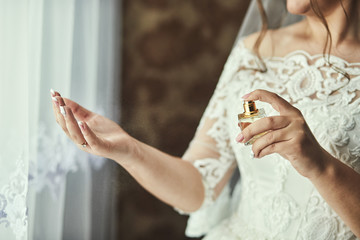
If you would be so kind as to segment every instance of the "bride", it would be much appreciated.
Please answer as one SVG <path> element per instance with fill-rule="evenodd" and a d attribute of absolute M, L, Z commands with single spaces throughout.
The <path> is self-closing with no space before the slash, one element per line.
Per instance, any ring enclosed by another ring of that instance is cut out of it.
<path fill-rule="evenodd" d="M 287 12 L 304 16 L 303 20 L 289 26 L 271 30 L 266 29 L 266 12 L 260 0 L 258 0 L 259 9 L 264 21 L 262 30 L 239 40 L 231 52 L 213 96 L 204 114 L 194 138 L 182 158 L 171 156 L 131 137 L 117 123 L 90 111 L 52 91 L 53 107 L 57 122 L 73 142 L 86 152 L 112 159 L 122 166 L 147 190 L 182 213 L 191 214 L 186 232 L 189 236 L 204 236 L 206 240 L 234 239 L 355 239 L 360 237 L 360 59 L 359 23 L 360 5 L 357 0 L 286 0 Z M 268 116 L 256 121 L 241 132 L 237 125 L 237 114 L 242 113 L 242 100 L 255 100 L 258 105 L 264 108 Z M 234 187 L 230 180 L 236 168 L 240 171 L 241 180 Z M 259 138 L 250 146 L 242 145 L 258 133 L 268 132 Z M 282 1 L 269 0 L 268 4 L 278 6 Z M 269 22 L 276 15 L 268 15 Z"/>

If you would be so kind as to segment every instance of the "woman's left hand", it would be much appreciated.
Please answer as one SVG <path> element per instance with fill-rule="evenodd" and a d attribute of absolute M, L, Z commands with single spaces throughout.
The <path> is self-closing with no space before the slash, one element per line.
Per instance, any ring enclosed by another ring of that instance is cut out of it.
<path fill-rule="evenodd" d="M 285 100 L 276 94 L 265 90 L 256 90 L 242 97 L 246 100 L 257 100 L 270 103 L 274 109 L 280 113 L 280 116 L 275 116 L 267 117 L 258 120 L 247 127 L 237 136 L 236 141 L 244 143 L 251 139 L 255 135 L 268 131 L 268 133 L 257 139 L 252 146 L 254 157 L 259 158 L 273 153 L 277 153 L 291 162 L 294 168 L 302 175 L 309 178 L 315 178 L 321 175 L 325 169 L 329 158 L 331 158 L 330 154 L 322 148 L 313 135 L 300 111 Z"/>

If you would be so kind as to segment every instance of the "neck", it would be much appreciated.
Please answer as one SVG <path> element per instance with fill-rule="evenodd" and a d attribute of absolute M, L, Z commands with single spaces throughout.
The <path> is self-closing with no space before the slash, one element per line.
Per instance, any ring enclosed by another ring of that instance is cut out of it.
<path fill-rule="evenodd" d="M 354 28 L 356 27 L 354 23 L 355 22 L 350 20 L 354 17 L 351 9 L 352 2 L 350 1 L 344 2 L 344 9 L 343 9 L 340 4 L 329 13 L 324 13 L 324 19 L 325 19 L 332 37 L 332 43 L 335 47 L 341 44 L 343 41 L 356 39 Z M 328 37 L 328 33 L 321 19 L 313 13 L 306 16 L 307 28 L 307 33 L 308 37 L 312 38 L 317 42 L 321 43 L 325 42 Z M 344 10 L 348 13 L 349 20 L 344 12 Z"/>

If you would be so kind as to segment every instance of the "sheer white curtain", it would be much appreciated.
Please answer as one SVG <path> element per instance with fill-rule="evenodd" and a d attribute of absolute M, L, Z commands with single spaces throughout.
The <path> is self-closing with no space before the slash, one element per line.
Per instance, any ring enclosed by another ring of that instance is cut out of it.
<path fill-rule="evenodd" d="M 92 239 L 95 226 L 100 229 L 96 239 L 105 239 L 109 236 L 105 227 L 94 223 L 93 201 L 103 209 L 96 217 L 100 219 L 107 219 L 111 201 L 111 189 L 103 190 L 102 196 L 92 194 L 98 185 L 104 183 L 111 173 L 107 164 L 111 164 L 103 159 L 91 157 L 77 148 L 67 138 L 55 121 L 53 115 L 49 89 L 52 88 L 60 92 L 63 96 L 71 98 L 91 110 L 99 112 L 114 120 L 118 119 L 119 86 L 118 81 L 119 65 L 119 12 L 120 0 L 0 0 L 0 141 L 0 238 L 9 240 L 14 239 Z M 94 173 L 103 177 L 94 181 Z"/>

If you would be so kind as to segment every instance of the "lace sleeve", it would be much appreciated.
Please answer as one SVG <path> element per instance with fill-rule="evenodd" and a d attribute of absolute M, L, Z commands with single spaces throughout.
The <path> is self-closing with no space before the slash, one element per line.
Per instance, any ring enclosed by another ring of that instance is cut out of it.
<path fill-rule="evenodd" d="M 217 212 L 221 215 L 223 215 L 219 209 L 219 204 L 224 206 L 224 197 L 220 197 L 226 195 L 223 190 L 230 178 L 236 166 L 236 160 L 229 141 L 235 141 L 235 139 L 230 139 L 230 135 L 227 126 L 227 112 L 226 107 L 228 82 L 232 79 L 234 74 L 238 69 L 238 55 L 235 47 L 229 57 L 213 95 L 203 115 L 195 135 L 183 157 L 184 160 L 192 162 L 201 174 L 205 192 L 205 198 L 203 203 L 199 210 L 190 214 L 187 228 L 186 235 L 191 236 L 200 236 L 206 233 L 216 221 L 224 217 L 219 216 L 214 218 L 214 213 Z M 178 209 L 177 209 L 181 213 L 185 213 Z M 216 205 L 217 210 L 213 209 Z"/>

